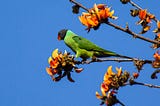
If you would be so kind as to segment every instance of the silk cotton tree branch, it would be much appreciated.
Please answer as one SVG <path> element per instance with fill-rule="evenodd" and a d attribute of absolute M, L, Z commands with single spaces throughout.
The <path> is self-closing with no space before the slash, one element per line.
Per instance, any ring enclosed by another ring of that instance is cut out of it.
<path fill-rule="evenodd" d="M 58 49 L 55 49 L 52 53 L 52 54 L 48 59 L 49 67 L 46 67 L 46 69 L 47 73 L 51 76 L 52 80 L 56 82 L 62 80 L 60 79 L 66 76 L 67 76 L 67 77 L 70 82 L 74 82 L 74 81 L 71 77 L 71 73 L 74 68 L 74 70 L 76 73 L 79 73 L 84 70 L 82 69 L 84 68 L 79 68 L 76 66 L 80 64 L 84 65 L 82 64 L 87 64 L 95 62 L 104 62 L 108 61 L 125 62 L 133 62 L 135 66 L 136 66 L 138 70 L 141 70 L 144 64 L 152 64 L 152 61 L 150 60 L 142 60 L 135 58 L 130 58 L 130 59 L 117 57 L 115 58 L 108 58 L 110 57 L 102 58 L 94 58 L 90 60 L 83 61 L 79 61 L 75 60 L 75 56 L 70 54 L 70 53 L 65 51 L 64 53 L 58 51 Z M 156 76 L 155 73 L 154 76 Z"/>
<path fill-rule="evenodd" d="M 135 85 L 139 85 L 146 86 L 152 88 L 160 88 L 160 86 L 159 85 L 155 85 L 151 84 L 138 82 L 134 81 L 134 79 L 130 79 L 129 83 L 125 85 L 132 85 L 130 86 Z"/>
<path fill-rule="evenodd" d="M 110 22 L 107 22 L 105 23 L 117 29 L 129 34 L 133 36 L 133 38 L 138 38 L 145 41 L 156 44 L 160 44 L 160 42 L 154 40 L 148 39 L 150 38 L 145 38 L 145 37 L 135 33 L 129 29 L 128 25 L 127 24 L 126 28 L 124 28 L 120 26 L 114 24 Z"/>
<path fill-rule="evenodd" d="M 129 0 L 129 2 L 130 4 L 138 9 L 142 9 L 140 6 L 133 2 L 134 1 Z"/>
<path fill-rule="evenodd" d="M 98 58 L 90 60 L 82 61 L 76 61 L 77 64 L 89 64 L 95 62 L 105 62 L 109 61 L 122 62 L 132 62 L 139 61 L 143 61 L 144 64 L 151 64 L 152 62 L 152 60 L 143 60 L 135 58 L 130 59 L 122 58 L 113 58 L 107 57 L 105 58 Z"/>
<path fill-rule="evenodd" d="M 75 61 L 75 64 L 79 64 L 77 65 L 82 64 L 88 64 L 96 62 L 105 62 L 109 61 L 122 62 L 133 62 L 136 67 L 138 71 L 142 70 L 142 67 L 146 64 L 151 64 L 153 67 L 153 61 L 151 60 L 143 60 L 135 58 L 130 59 L 122 58 L 112 58 L 106 57 L 108 58 L 98 58 L 90 60 L 82 61 Z"/>
<path fill-rule="evenodd" d="M 97 20 L 101 22 L 99 23 L 98 23 L 92 28 L 94 29 L 98 29 L 101 23 L 106 23 L 106 24 L 115 28 L 131 35 L 135 38 L 139 38 L 140 39 L 151 43 L 160 45 L 160 42 L 155 40 L 152 40 L 148 38 L 146 38 L 138 34 L 137 34 L 129 29 L 128 24 L 126 28 L 123 28 L 108 21 L 108 17 L 114 19 L 116 19 L 116 17 L 112 16 L 113 12 L 113 11 L 107 13 L 109 14 L 109 16 L 108 14 L 107 19 Z M 70 0 L 70 2 L 74 3 L 76 6 L 80 7 L 88 12 L 90 12 L 90 9 L 86 8 L 86 7 L 79 3 L 74 0 Z M 80 17 L 80 20 L 83 21 L 84 20 L 83 17 Z M 87 30 L 90 31 L 90 27 L 92 26 L 88 26 L 89 29 Z M 108 11 L 111 9 L 109 8 L 108 8 Z M 131 2 L 132 4 L 134 3 L 132 2 Z M 99 7 L 102 8 L 102 6 Z M 78 10 L 79 12 L 79 9 Z"/>

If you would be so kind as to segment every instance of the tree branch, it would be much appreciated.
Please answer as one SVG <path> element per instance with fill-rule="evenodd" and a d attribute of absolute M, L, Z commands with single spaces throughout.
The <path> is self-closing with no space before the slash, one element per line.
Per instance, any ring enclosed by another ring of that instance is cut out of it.
<path fill-rule="evenodd" d="M 83 9 L 89 12 L 89 9 L 88 9 L 81 4 L 75 1 L 75 0 L 71 0 L 69 1 L 79 6 Z"/>
<path fill-rule="evenodd" d="M 123 28 L 114 24 L 110 22 L 107 22 L 105 23 L 117 29 L 127 33 L 131 35 L 135 38 L 138 38 L 145 41 L 156 44 L 160 44 L 160 42 L 153 40 L 152 40 L 148 38 L 146 38 L 133 32 L 127 27 L 128 28 Z M 86 7 L 79 3 L 74 0 L 71 0 L 69 1 L 77 5 L 85 10 L 89 12 L 89 8 L 88 10 Z M 140 9 L 142 8 L 140 7 L 134 3 L 135 2 L 130 1 L 131 4 L 136 7 Z"/>
<path fill-rule="evenodd" d="M 76 64 L 89 64 L 95 62 L 102 62 L 109 61 L 122 62 L 134 62 L 136 59 L 138 61 L 140 59 L 134 58 L 130 59 L 122 58 L 97 58 L 95 59 L 83 61 L 76 61 Z M 144 62 L 144 64 L 150 64 L 153 62 L 150 60 L 140 60 Z"/>
<path fill-rule="evenodd" d="M 153 40 L 152 40 L 148 38 L 146 38 L 131 31 L 128 27 L 128 26 L 125 28 L 123 28 L 110 22 L 105 23 L 117 29 L 127 33 L 131 35 L 135 38 L 138 38 L 145 41 L 156 44 L 160 44 L 160 42 Z"/>
<path fill-rule="evenodd" d="M 146 86 L 152 88 L 160 88 L 160 86 L 158 85 L 154 85 L 145 83 L 137 82 L 132 79 L 131 79 L 129 84 L 127 85 L 139 85 Z"/>
<path fill-rule="evenodd" d="M 130 0 L 129 2 L 132 6 L 136 7 L 136 8 L 141 10 L 142 8 L 132 1 Z"/>

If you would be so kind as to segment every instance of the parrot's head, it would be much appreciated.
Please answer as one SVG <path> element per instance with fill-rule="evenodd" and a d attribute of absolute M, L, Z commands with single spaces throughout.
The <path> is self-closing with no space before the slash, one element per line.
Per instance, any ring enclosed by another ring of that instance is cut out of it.
<path fill-rule="evenodd" d="M 67 29 L 63 29 L 59 31 L 58 34 L 58 40 L 64 40 L 65 37 L 68 30 Z"/>

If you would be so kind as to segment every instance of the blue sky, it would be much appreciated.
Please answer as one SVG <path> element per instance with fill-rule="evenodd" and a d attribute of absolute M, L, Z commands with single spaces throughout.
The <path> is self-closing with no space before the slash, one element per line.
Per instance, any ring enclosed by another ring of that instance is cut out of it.
<path fill-rule="evenodd" d="M 0 84 L 1 82 L 0 91 L 0 106 L 71 106 L 97 106 L 101 103 L 95 96 L 96 91 L 100 92 L 100 85 L 103 80 L 103 76 L 108 66 L 112 65 L 113 67 L 122 67 L 122 69 L 132 72 L 136 72 L 136 69 L 133 65 L 133 63 L 123 63 L 109 62 L 97 63 L 86 65 L 81 65 L 78 67 L 83 67 L 84 71 L 79 74 L 73 72 L 72 77 L 77 82 L 73 83 L 69 82 L 65 77 L 59 82 L 54 83 L 44 69 L 49 65 L 47 61 L 53 50 L 57 48 L 61 51 L 67 50 L 69 52 L 73 53 L 64 43 L 63 41 L 58 42 L 57 37 L 58 31 L 64 28 L 70 29 L 74 32 L 90 40 L 103 48 L 114 51 L 120 54 L 147 59 L 153 59 L 152 55 L 156 51 L 150 48 L 151 44 L 137 39 L 134 39 L 129 35 L 106 25 L 102 25 L 97 31 L 92 30 L 88 34 L 84 29 L 86 28 L 79 22 L 78 17 L 80 14 L 76 15 L 72 14 L 71 9 L 72 4 L 67 0 L 13 0 L 15 1 L 5 0 L 0 3 L 0 31 L 1 39 L 0 43 L 1 51 L 0 60 L 1 69 Z M 152 89 L 140 86 L 128 86 L 120 89 L 119 88 L 118 97 L 126 106 L 142 106 L 159 105 L 159 99 L 160 89 Z M 131 29 L 138 33 L 141 31 L 140 27 L 135 25 L 139 18 L 132 18 L 129 14 L 130 5 L 122 5 L 118 0 L 78 0 L 87 7 L 92 7 L 94 3 L 105 3 L 110 6 L 115 10 L 115 15 L 119 17 L 114 23 L 123 26 L 128 22 Z M 160 17 L 159 8 L 160 3 L 155 0 L 150 1 L 134 0 L 144 8 L 147 8 L 150 12 L 155 14 L 158 18 Z M 145 65 L 138 80 L 144 82 L 151 83 L 159 85 L 159 79 L 153 80 L 150 79 L 150 75 L 155 70 L 149 65 Z M 153 33 L 148 32 L 143 36 L 154 38 Z"/>

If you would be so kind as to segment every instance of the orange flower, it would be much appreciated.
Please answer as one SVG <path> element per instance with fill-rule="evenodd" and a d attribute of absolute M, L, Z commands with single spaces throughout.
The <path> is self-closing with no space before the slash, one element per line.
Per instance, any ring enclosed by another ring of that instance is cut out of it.
<path fill-rule="evenodd" d="M 106 73 L 105 72 L 103 83 L 101 84 L 101 88 L 102 94 L 107 92 L 112 89 L 118 89 L 119 87 L 124 85 L 124 83 L 128 81 L 129 77 L 129 73 L 125 71 L 123 74 L 122 69 L 123 68 L 116 68 L 117 72 L 118 73 L 114 73 L 112 70 L 112 66 L 109 66 Z"/>
<path fill-rule="evenodd" d="M 121 67 L 119 68 L 116 67 L 117 73 L 117 77 L 120 77 L 122 73 L 122 68 Z"/>
<path fill-rule="evenodd" d="M 157 21 L 157 28 L 160 29 L 160 21 Z"/>
<path fill-rule="evenodd" d="M 153 57 L 154 57 L 156 61 L 160 61 L 160 51 L 156 51 L 158 52 L 154 53 Z"/>
<path fill-rule="evenodd" d="M 107 70 L 107 71 L 104 76 L 104 80 L 102 84 L 101 85 L 101 90 L 103 95 L 105 95 L 105 93 L 109 91 L 111 87 L 110 87 L 113 80 L 111 79 L 116 75 L 112 70 L 112 66 L 109 66 Z"/>
<path fill-rule="evenodd" d="M 48 62 L 52 68 L 57 68 L 59 64 L 59 60 L 60 58 L 59 59 L 58 49 L 56 49 L 52 52 L 52 56 L 48 58 Z"/>
<path fill-rule="evenodd" d="M 137 13 L 140 19 L 139 23 L 138 21 L 137 24 L 141 24 L 141 25 L 143 28 L 141 32 L 139 33 L 142 34 L 143 34 L 149 30 L 150 30 L 150 27 L 152 27 L 147 24 L 150 23 L 151 23 L 151 19 L 154 19 L 156 17 L 152 14 L 148 13 L 146 9 L 144 10 L 132 10 L 132 14 L 134 11 Z M 132 15 L 134 15 L 133 13 Z M 138 12 L 136 12 L 136 11 L 137 11 Z M 135 13 L 135 15 L 136 15 L 136 14 Z"/>
<path fill-rule="evenodd" d="M 152 66 L 155 68 L 160 68 L 160 51 L 156 51 L 158 52 L 154 53 L 153 57 L 156 59 L 152 62 Z"/>
<path fill-rule="evenodd" d="M 108 19 L 108 18 L 117 19 L 117 17 L 113 16 L 114 12 L 114 10 L 110 11 L 110 8 L 106 7 L 106 5 L 104 4 L 97 4 L 99 5 L 94 4 L 93 8 L 90 9 L 89 12 L 83 12 L 81 16 L 79 16 L 79 19 L 81 23 L 87 27 L 87 28 L 89 32 L 90 28 L 92 28 L 97 29 L 101 23 L 103 23 L 109 20 Z"/>
<path fill-rule="evenodd" d="M 76 62 L 74 59 L 74 56 L 70 55 L 70 53 L 68 53 L 65 51 L 64 53 L 60 52 L 58 52 L 58 49 L 56 49 L 52 52 L 52 56 L 48 58 L 48 62 L 50 66 L 46 68 L 46 72 L 52 77 L 53 81 L 58 81 L 65 76 L 67 76 L 67 79 L 72 82 L 74 82 L 74 81 L 71 77 L 71 73 L 69 72 L 72 72 L 73 67 L 75 71 L 75 72 L 79 73 L 84 70 L 82 69 L 84 68 L 79 68 L 75 66 Z M 57 77 L 54 77 L 55 76 Z"/>
<path fill-rule="evenodd" d="M 48 61 L 49 63 L 52 68 L 57 68 L 59 64 L 58 59 L 59 58 L 52 59 L 52 57 L 49 57 Z"/>
<path fill-rule="evenodd" d="M 51 76 L 55 75 L 58 71 L 55 69 L 53 70 L 50 66 L 50 68 L 47 67 L 46 69 L 47 73 Z"/>
<path fill-rule="evenodd" d="M 160 40 L 160 33 L 158 33 L 157 36 Z"/>
<path fill-rule="evenodd" d="M 111 105 L 111 106 L 119 102 L 115 102 L 113 101 L 117 101 L 117 100 L 114 95 L 116 92 L 115 91 L 116 89 L 117 91 L 120 86 L 124 86 L 124 82 L 125 83 L 128 81 L 129 77 L 129 73 L 125 71 L 124 72 L 123 74 L 122 69 L 123 68 L 116 68 L 117 72 L 118 73 L 114 73 L 112 70 L 112 66 L 109 66 L 107 70 L 107 71 L 104 76 L 103 81 L 100 87 L 101 89 L 102 97 L 97 91 L 96 94 L 97 99 L 100 99 L 101 100 L 101 104 L 102 106 L 105 102 L 106 105 Z M 114 99 L 113 97 L 114 96 Z"/>
<path fill-rule="evenodd" d="M 160 31 L 160 21 L 158 19 L 157 24 L 157 28 L 152 32 L 156 33 L 159 33 Z"/>
<path fill-rule="evenodd" d="M 110 89 L 109 90 L 109 85 L 103 82 L 101 85 L 101 91 L 103 96 L 106 96 L 106 91 L 107 93 Z"/>
<path fill-rule="evenodd" d="M 52 52 L 52 56 L 55 60 L 56 57 L 58 57 L 58 49 L 56 49 Z"/>
<path fill-rule="evenodd" d="M 139 73 L 135 72 L 133 74 L 133 78 L 136 79 L 139 77 Z"/>
<path fill-rule="evenodd" d="M 155 29 L 154 32 L 158 34 L 156 34 L 154 40 L 160 42 L 160 33 L 158 33 L 156 32 L 159 32 L 160 30 L 160 29 Z M 152 48 L 156 49 L 160 47 L 160 44 L 154 44 L 153 43 Z"/>
<path fill-rule="evenodd" d="M 156 17 L 152 14 L 148 13 L 147 12 L 146 8 L 145 10 L 139 10 L 139 17 L 141 20 L 145 20 L 148 24 L 149 23 L 152 21 L 150 20 Z"/>
<path fill-rule="evenodd" d="M 115 75 L 115 74 L 112 70 L 112 66 L 109 66 L 106 73 L 105 72 L 104 78 L 104 82 L 110 81 L 108 80 L 113 76 L 111 75 Z"/>
<path fill-rule="evenodd" d="M 53 75 L 51 66 L 49 69 L 47 66 L 46 71 L 51 77 Z"/>
<path fill-rule="evenodd" d="M 101 100 L 101 104 L 99 105 L 107 104 L 108 102 L 108 100 L 106 94 L 104 96 L 102 93 L 102 97 L 97 91 L 96 94 L 96 98 Z"/>
<path fill-rule="evenodd" d="M 97 99 L 102 99 L 104 97 L 102 96 L 101 96 L 97 91 L 96 94 Z"/>
<path fill-rule="evenodd" d="M 147 10 L 140 10 L 139 13 L 139 18 L 142 20 L 146 19 L 147 14 Z"/>

